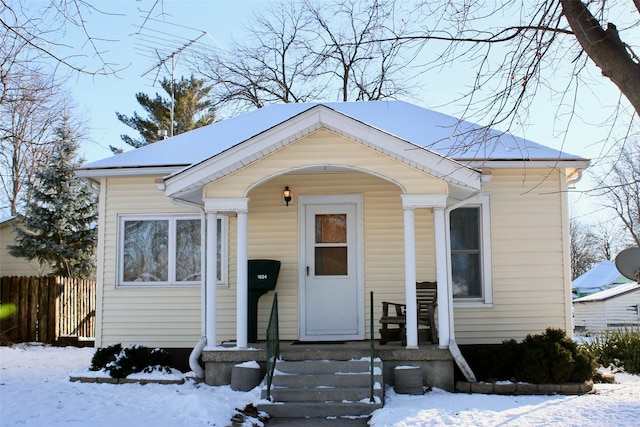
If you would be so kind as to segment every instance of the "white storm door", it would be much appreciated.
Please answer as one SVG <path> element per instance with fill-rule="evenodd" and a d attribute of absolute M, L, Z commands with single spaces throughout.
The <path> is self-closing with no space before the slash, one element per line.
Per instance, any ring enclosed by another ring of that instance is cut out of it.
<path fill-rule="evenodd" d="M 354 196 L 335 196 L 335 198 L 310 198 L 310 202 L 302 205 L 304 226 L 302 247 L 304 248 L 301 288 L 301 325 L 300 340 L 329 340 L 362 339 L 364 335 L 362 324 L 362 290 L 358 280 L 359 274 L 358 250 L 359 246 L 359 204 L 345 202 L 354 199 Z M 313 204 L 311 200 L 317 202 L 324 199 L 338 201 L 342 199 L 345 203 L 325 204 Z"/>

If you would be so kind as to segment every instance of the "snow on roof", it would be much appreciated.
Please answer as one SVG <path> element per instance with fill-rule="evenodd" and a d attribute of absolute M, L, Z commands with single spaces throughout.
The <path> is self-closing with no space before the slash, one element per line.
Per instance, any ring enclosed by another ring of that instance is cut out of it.
<path fill-rule="evenodd" d="M 7 223 L 15 218 L 15 216 L 7 216 L 5 217 L 0 217 L 0 225 L 6 222 Z"/>
<path fill-rule="evenodd" d="M 582 297 L 574 300 L 573 302 L 589 302 L 602 301 L 618 296 L 637 290 L 640 290 L 640 284 L 636 283 L 628 283 L 626 284 L 619 285 L 612 288 Z"/>
<path fill-rule="evenodd" d="M 612 261 L 605 260 L 599 263 L 584 274 L 573 280 L 572 285 L 572 289 L 590 289 L 594 290 L 606 288 L 616 284 L 625 283 L 630 282 L 617 269 L 615 265 Z"/>
<path fill-rule="evenodd" d="M 318 105 L 332 109 L 361 122 L 419 146 L 430 149 L 442 155 L 458 160 L 586 160 L 580 157 L 569 154 L 505 133 L 489 129 L 440 113 L 401 101 L 374 101 L 368 102 L 324 103 L 296 103 L 272 105 L 206 126 L 127 152 L 83 165 L 80 170 L 145 167 L 182 167 L 203 161 L 290 119 L 303 112 Z M 471 143 L 478 141 L 481 136 L 484 144 Z"/>

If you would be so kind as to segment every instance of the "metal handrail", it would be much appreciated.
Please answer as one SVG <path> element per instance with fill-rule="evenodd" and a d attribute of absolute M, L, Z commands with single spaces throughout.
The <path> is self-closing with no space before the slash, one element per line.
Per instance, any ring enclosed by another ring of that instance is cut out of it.
<path fill-rule="evenodd" d="M 274 375 L 276 362 L 280 356 L 279 337 L 278 312 L 277 293 L 275 293 L 268 324 L 266 332 L 266 373 L 267 399 L 271 401 L 271 394 L 270 394 L 273 375 Z"/>
<path fill-rule="evenodd" d="M 375 384 L 374 383 L 374 370 L 375 368 L 374 363 L 375 351 L 374 328 L 374 293 L 372 290 L 370 293 L 370 402 L 373 403 L 375 402 L 374 389 Z"/>

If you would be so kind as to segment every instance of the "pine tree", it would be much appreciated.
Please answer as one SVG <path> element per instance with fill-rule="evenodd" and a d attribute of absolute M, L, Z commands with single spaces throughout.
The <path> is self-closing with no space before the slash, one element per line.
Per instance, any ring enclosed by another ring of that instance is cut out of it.
<path fill-rule="evenodd" d="M 48 265 L 52 267 L 52 274 L 68 277 L 91 278 L 95 271 L 95 246 L 97 231 L 96 196 L 84 181 L 75 174 L 74 170 L 82 162 L 76 158 L 79 145 L 76 132 L 70 127 L 69 120 L 65 119 L 63 123 L 57 130 L 52 144 L 54 148 L 53 153 L 47 164 L 35 174 L 33 181 L 28 183 L 25 201 L 25 213 L 17 215 L 17 220 L 15 244 L 8 247 L 9 252 L 14 256 L 38 261 L 41 266 Z"/>
<path fill-rule="evenodd" d="M 173 81 L 165 78 L 160 83 L 161 87 L 170 95 L 167 99 L 156 92 L 155 99 L 142 92 L 136 94 L 137 101 L 148 114 L 148 118 L 143 118 L 135 111 L 131 117 L 115 112 L 118 120 L 140 133 L 142 139 L 135 139 L 128 135 L 121 135 L 121 139 L 127 144 L 133 147 L 138 148 L 162 139 L 158 134 L 158 130 L 172 131 L 176 135 L 213 123 L 215 119 L 215 113 L 211 100 L 206 99 L 211 90 L 211 86 L 205 86 L 205 81 L 192 76 L 188 79 L 183 77 L 178 81 Z M 173 128 L 171 124 L 171 96 L 173 92 Z M 114 154 L 120 154 L 122 150 L 113 146 L 109 146 Z"/>

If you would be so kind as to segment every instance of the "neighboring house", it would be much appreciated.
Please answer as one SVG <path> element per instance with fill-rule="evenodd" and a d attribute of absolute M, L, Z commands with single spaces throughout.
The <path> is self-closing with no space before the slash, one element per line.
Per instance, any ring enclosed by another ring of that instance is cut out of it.
<path fill-rule="evenodd" d="M 482 130 L 478 126 L 404 102 L 362 102 L 273 105 L 83 166 L 76 173 L 100 185 L 96 346 L 118 343 L 189 349 L 201 341 L 210 349 L 233 340 L 240 349 L 249 347 L 247 332 L 247 259 L 274 259 L 282 262 L 276 289 L 279 301 L 280 339 L 305 341 L 362 340 L 369 337 L 370 291 L 374 293 L 374 318 L 381 317 L 381 301 L 407 302 L 407 349 L 417 349 L 415 281 L 437 281 L 439 347 L 493 343 L 553 328 L 572 329 L 568 207 L 568 188 L 588 165 L 588 160 L 493 130 Z M 273 296 L 273 292 L 259 299 L 258 339 L 262 341 Z M 283 189 L 291 190 L 291 200 L 285 203 Z"/>
<path fill-rule="evenodd" d="M 14 245 L 15 233 L 13 226 L 15 222 L 15 217 L 9 217 L 5 218 L 0 218 L 0 277 L 9 276 L 39 276 L 47 273 L 48 269 L 42 270 L 36 261 L 30 262 L 23 258 L 18 258 L 11 255 L 7 250 L 7 246 Z"/>
<path fill-rule="evenodd" d="M 616 287 L 579 298 L 573 301 L 574 311 L 574 323 L 576 332 L 596 332 L 614 328 L 634 326 L 640 326 L 640 283 L 627 283 Z"/>
<path fill-rule="evenodd" d="M 604 260 L 595 265 L 595 266 L 577 278 L 572 281 L 572 292 L 574 298 L 578 298 L 612 288 L 622 284 L 630 283 L 631 280 L 622 275 L 612 261 Z"/>

